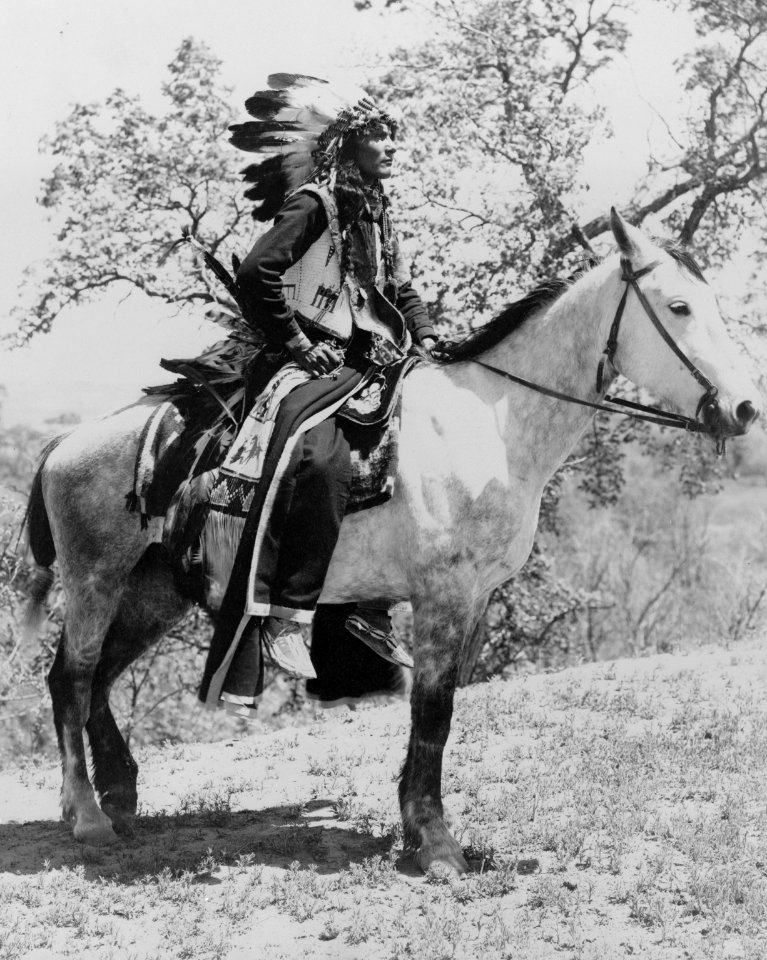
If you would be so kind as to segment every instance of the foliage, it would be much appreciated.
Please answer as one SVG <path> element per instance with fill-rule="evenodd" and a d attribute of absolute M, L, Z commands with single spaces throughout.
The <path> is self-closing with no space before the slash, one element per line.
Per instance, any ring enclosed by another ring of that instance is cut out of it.
<path fill-rule="evenodd" d="M 46 332 L 63 308 L 91 300 L 108 286 L 119 283 L 170 303 L 217 302 L 216 284 L 185 245 L 178 248 L 182 230 L 187 230 L 215 252 L 232 236 L 245 230 L 250 221 L 236 173 L 238 159 L 226 143 L 226 127 L 230 121 L 231 93 L 219 80 L 220 63 L 202 43 L 186 39 L 169 65 L 169 78 L 162 88 L 168 111 L 158 117 L 145 110 L 138 97 L 118 88 L 101 104 L 78 104 L 42 146 L 59 160 L 51 176 L 44 181 L 41 202 L 57 225 L 56 255 L 26 276 L 25 293 L 28 301 L 15 310 L 20 341 L 38 332 Z"/>
<path fill-rule="evenodd" d="M 574 587 L 564 579 L 556 576 L 552 570 L 552 560 L 542 549 L 538 542 L 522 574 L 512 579 L 493 593 L 486 615 L 488 637 L 472 679 L 486 678 L 507 669 L 534 663 L 543 667 L 559 666 L 579 657 L 581 650 L 572 650 L 573 638 L 578 636 L 577 626 L 584 613 L 600 602 L 599 594 Z"/>
<path fill-rule="evenodd" d="M 693 198 L 689 206 L 676 212 L 671 220 L 683 242 L 690 242 L 700 228 L 699 240 L 711 257 L 724 258 L 733 250 L 733 233 L 737 236 L 746 226 L 764 229 L 761 207 L 764 199 L 763 175 L 767 170 L 767 115 L 764 110 L 767 97 L 767 10 L 758 0 L 736 3 L 726 0 L 691 0 L 690 7 L 695 17 L 701 44 L 680 62 L 680 67 L 693 107 L 687 118 L 683 132 L 684 144 L 676 161 L 677 195 L 691 193 Z M 660 173 L 667 173 L 666 164 L 655 160 L 654 167 Z"/>
<path fill-rule="evenodd" d="M 575 217 L 573 205 L 584 147 L 603 122 L 603 109 L 579 94 L 579 88 L 617 52 L 624 49 L 628 34 L 621 17 L 625 4 L 615 3 L 600 12 L 595 5 L 527 2 L 511 4 L 496 0 L 467 3 L 437 0 L 431 5 L 434 35 L 428 42 L 397 51 L 396 65 L 379 84 L 380 94 L 393 101 L 403 114 L 405 168 L 397 186 L 401 200 L 399 220 L 404 231 L 413 236 L 414 266 L 420 283 L 442 321 L 450 313 L 474 324 L 515 292 L 562 267 Z"/>
<path fill-rule="evenodd" d="M 475 324 L 518 290 L 574 262 L 573 231 L 588 185 L 583 178 L 583 150 L 589 142 L 610 136 L 603 109 L 595 104 L 594 85 L 631 38 L 629 0 L 525 0 L 516 4 L 501 0 L 426 0 L 430 39 L 399 49 L 378 85 L 380 94 L 403 114 L 403 154 L 398 223 L 410 242 L 417 277 L 443 327 L 450 316 Z M 66 304 L 83 302 L 118 282 L 173 303 L 216 302 L 215 284 L 178 238 L 185 227 L 215 252 L 230 244 L 243 247 L 252 231 L 235 170 L 241 164 L 224 140 L 233 107 L 219 77 L 220 63 L 204 45 L 189 38 L 180 45 L 163 88 L 168 113 L 154 116 L 132 94 L 118 89 L 102 104 L 79 104 L 42 145 L 59 161 L 40 198 L 58 226 L 56 255 L 26 279 L 32 304 L 17 311 L 21 339 L 47 329 Z M 689 0 L 701 41 L 678 65 L 680 88 L 686 91 L 691 107 L 682 121 L 671 120 L 662 156 L 651 156 L 626 213 L 637 223 L 652 215 L 687 242 L 697 238 L 710 263 L 719 263 L 731 252 L 745 226 L 763 227 L 766 74 L 767 14 L 757 0 L 738 5 L 715 0 Z M 585 238 L 596 238 L 607 229 L 606 214 L 582 225 Z M 367 6 L 396 18 L 400 4 L 387 2 Z"/>
<path fill-rule="evenodd" d="M 10 490 L 19 493 L 25 493 L 33 476 L 35 465 L 43 443 L 43 437 L 39 432 L 25 425 L 17 425 L 11 428 L 2 425 L 2 418 L 0 415 L 0 489 Z M 0 401 L 5 393 L 5 388 L 0 384 Z"/>
<path fill-rule="evenodd" d="M 731 481 L 718 498 L 690 496 L 684 485 L 669 485 L 657 460 L 653 470 L 648 463 L 632 465 L 633 481 L 617 505 L 583 522 L 584 505 L 570 490 L 556 551 L 555 571 L 571 585 L 594 599 L 579 611 L 568 638 L 570 650 L 582 658 L 591 659 L 684 649 L 695 643 L 733 641 L 764 620 L 765 556 L 763 546 L 763 525 L 757 523 L 762 488 L 735 489 Z M 728 514 L 726 525 L 716 517 Z"/>
<path fill-rule="evenodd" d="M 573 262 L 573 232 L 586 191 L 582 168 L 584 146 L 610 136 L 603 111 L 595 104 L 594 83 L 630 40 L 631 4 L 604 0 L 527 0 L 514 4 L 498 0 L 433 0 L 426 4 L 434 31 L 426 43 L 400 48 L 378 90 L 404 113 L 403 142 L 407 171 L 400 181 L 400 222 L 413 238 L 414 266 L 443 323 L 451 315 L 473 322 L 495 309 L 513 292 Z M 636 224 L 650 217 L 687 243 L 698 240 L 708 263 L 721 264 L 738 244 L 745 226 L 763 227 L 767 78 L 767 11 L 756 1 L 743 5 L 711 0 L 692 0 L 688 7 L 695 18 L 701 43 L 677 64 L 680 85 L 690 102 L 684 118 L 667 120 L 668 134 L 660 156 L 650 155 L 626 212 Z M 583 238 L 594 239 L 609 229 L 606 213 L 582 225 Z"/>
<path fill-rule="evenodd" d="M 23 509 L 19 500 L 0 493 L 0 744 L 0 762 L 16 757 L 45 753 L 51 745 L 53 731 L 45 679 L 53 659 L 57 634 L 61 626 L 60 611 L 54 610 L 51 620 L 33 644 L 27 645 L 21 625 L 26 601 L 26 587 L 29 577 L 28 571 L 18 558 L 16 550 Z"/>
<path fill-rule="evenodd" d="M 21 424 L 11 427 L 0 427 L 0 486 L 19 493 L 25 493 L 33 476 L 39 454 L 42 448 L 44 439 L 40 432 L 26 425 Z"/>
<path fill-rule="evenodd" d="M 763 524 L 756 523 L 763 502 L 762 485 L 737 489 L 719 461 L 674 437 L 655 437 L 644 447 L 607 445 L 606 451 L 631 460 L 627 468 L 607 458 L 605 470 L 592 473 L 583 461 L 559 473 L 548 490 L 534 552 L 523 570 L 493 594 L 480 633 L 470 645 L 461 681 L 468 682 L 516 669 L 557 668 L 581 661 L 690 648 L 690 644 L 738 640 L 764 623 L 767 561 L 763 546 Z M 621 480 L 617 488 L 604 482 Z M 598 428 L 591 439 L 599 444 Z M 725 540 L 718 529 L 730 531 Z"/>

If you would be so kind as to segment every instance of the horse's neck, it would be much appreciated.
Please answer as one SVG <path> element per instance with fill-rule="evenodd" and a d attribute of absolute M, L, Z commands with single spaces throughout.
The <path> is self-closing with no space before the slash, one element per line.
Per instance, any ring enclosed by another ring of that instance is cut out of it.
<path fill-rule="evenodd" d="M 575 397 L 592 401 L 596 400 L 596 371 L 618 294 L 610 288 L 608 279 L 610 268 L 604 265 L 594 269 L 580 279 L 552 304 L 526 321 L 521 328 L 482 355 L 481 359 L 499 368 L 541 385 Z M 507 392 L 505 402 L 513 407 L 504 421 L 509 436 L 505 438 L 512 457 L 515 445 L 526 442 L 544 472 L 553 472 L 564 459 L 587 427 L 595 413 L 588 408 L 553 399 L 530 389 L 520 387 Z"/>

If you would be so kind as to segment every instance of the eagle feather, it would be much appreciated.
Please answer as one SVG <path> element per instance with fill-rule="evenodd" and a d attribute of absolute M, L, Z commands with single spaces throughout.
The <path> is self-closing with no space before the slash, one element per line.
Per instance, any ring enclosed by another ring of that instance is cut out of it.
<path fill-rule="evenodd" d="M 363 89 L 352 85 L 338 87 L 321 78 L 295 73 L 273 73 L 267 79 L 269 89 L 257 91 L 244 102 L 247 112 L 254 119 L 229 126 L 230 142 L 237 148 L 250 153 L 263 155 L 263 161 L 248 166 L 243 171 L 243 180 L 252 185 L 245 193 L 245 197 L 256 202 L 252 215 L 259 221 L 267 221 L 275 216 L 287 196 L 310 178 L 315 169 L 320 136 L 347 111 L 360 104 L 374 106 Z"/>

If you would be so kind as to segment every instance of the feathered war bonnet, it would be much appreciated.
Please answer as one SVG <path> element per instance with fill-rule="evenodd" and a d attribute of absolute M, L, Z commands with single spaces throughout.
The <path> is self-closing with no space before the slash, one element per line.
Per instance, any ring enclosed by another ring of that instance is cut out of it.
<path fill-rule="evenodd" d="M 339 88 L 322 79 L 298 74 L 276 73 L 267 78 L 268 90 L 258 91 L 245 102 L 246 111 L 256 119 L 229 126 L 231 144 L 245 151 L 262 155 L 266 158 L 242 170 L 244 180 L 253 185 L 245 191 L 245 197 L 256 202 L 252 217 L 262 222 L 273 219 L 290 193 L 311 180 L 327 178 L 332 190 L 334 183 L 334 169 L 350 136 L 364 134 L 385 126 L 394 136 L 397 128 L 395 119 L 378 107 L 361 88 Z"/>

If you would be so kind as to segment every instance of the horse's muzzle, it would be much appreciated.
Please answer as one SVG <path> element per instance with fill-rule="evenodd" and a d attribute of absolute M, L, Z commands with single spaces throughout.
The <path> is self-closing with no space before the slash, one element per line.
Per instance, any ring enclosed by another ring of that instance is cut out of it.
<path fill-rule="evenodd" d="M 744 432 L 755 422 L 758 417 L 760 412 L 754 404 L 750 400 L 746 400 L 737 405 L 735 412 L 736 418 L 743 428 Z"/>
<path fill-rule="evenodd" d="M 711 435 L 718 439 L 744 435 L 760 414 L 759 408 L 750 400 L 741 401 L 730 411 L 724 408 L 717 399 L 713 398 L 704 403 L 700 412 L 700 416 Z"/>

